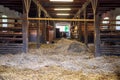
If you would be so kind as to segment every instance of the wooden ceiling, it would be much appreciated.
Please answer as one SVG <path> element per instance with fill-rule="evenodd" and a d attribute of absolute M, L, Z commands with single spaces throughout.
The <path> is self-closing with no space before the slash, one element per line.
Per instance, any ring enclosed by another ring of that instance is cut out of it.
<path fill-rule="evenodd" d="M 43 5 L 43 6 L 48 12 L 52 17 L 59 17 L 72 18 L 82 6 L 82 4 L 83 4 L 87 1 L 85 0 L 74 0 L 74 2 L 51 2 L 48 0 L 39 0 L 41 5 Z M 55 11 L 54 8 L 71 8 L 71 10 L 69 11 Z M 55 15 L 58 13 L 68 13 L 71 15 L 67 16 L 61 16 Z"/>
<path fill-rule="evenodd" d="M 37 0 L 39 4 L 40 3 L 41 4 L 51 17 L 58 18 L 73 18 L 74 16 L 86 1 L 89 1 L 87 0 L 74 0 L 74 2 L 51 2 L 48 0 Z M 113 10 L 116 8 L 120 7 L 120 1 L 118 0 L 98 0 L 98 3 L 97 12 L 101 14 L 108 11 Z M 14 10 L 22 13 L 23 9 L 22 2 L 22 0 L 1 0 L 0 3 L 0 5 L 4 5 L 4 7 L 7 7 L 11 9 L 12 10 Z M 37 11 L 35 3 L 32 1 L 31 5 L 30 14 L 31 17 L 35 17 L 36 13 L 34 12 L 37 12 L 36 9 Z M 93 16 L 92 12 L 92 8 L 90 3 L 87 7 L 87 12 L 88 18 L 91 18 Z M 69 11 L 55 11 L 54 8 L 71 8 L 71 10 Z M 59 16 L 55 15 L 58 13 L 68 13 L 71 15 L 67 16 Z M 42 14 L 43 16 L 43 11 Z"/>

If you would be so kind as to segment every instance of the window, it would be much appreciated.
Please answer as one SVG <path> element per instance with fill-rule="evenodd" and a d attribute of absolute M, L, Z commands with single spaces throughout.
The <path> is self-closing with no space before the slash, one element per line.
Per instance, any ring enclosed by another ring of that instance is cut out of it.
<path fill-rule="evenodd" d="M 104 21 L 105 20 L 109 20 L 109 17 L 105 17 L 103 21 L 102 20 L 102 23 L 107 25 L 108 23 L 109 25 L 109 21 Z M 108 26 L 102 26 L 102 29 L 108 29 Z"/>
<path fill-rule="evenodd" d="M 60 32 L 69 32 L 69 26 L 68 25 L 64 25 L 64 27 L 62 24 L 61 26 L 57 26 L 55 27 L 60 29 Z"/>
<path fill-rule="evenodd" d="M 120 25 L 120 21 L 116 21 L 116 24 L 119 25 L 119 26 L 116 26 L 116 30 L 120 30 Z M 116 20 L 120 20 L 120 15 L 116 17 Z"/>
<path fill-rule="evenodd" d="M 6 19 L 2 19 L 2 22 L 8 22 L 8 20 Z M 9 25 L 5 24 L 2 24 L 2 27 L 7 27 Z M 6 15 L 2 15 L 2 18 L 7 18 L 7 16 Z"/>

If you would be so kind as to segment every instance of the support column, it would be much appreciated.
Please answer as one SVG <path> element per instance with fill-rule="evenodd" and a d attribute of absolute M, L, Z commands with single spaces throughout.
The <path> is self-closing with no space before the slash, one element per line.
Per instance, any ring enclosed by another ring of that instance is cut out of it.
<path fill-rule="evenodd" d="M 23 20 L 22 25 L 23 39 L 23 52 L 27 53 L 28 51 L 28 27 L 29 25 L 28 20 L 28 16 L 31 2 L 31 0 L 23 0 Z"/>
<path fill-rule="evenodd" d="M 84 42 L 87 47 L 88 47 L 88 32 L 87 21 L 84 21 Z M 86 8 L 84 10 L 84 19 L 87 19 L 87 15 Z"/>
<path fill-rule="evenodd" d="M 79 30 L 80 24 L 78 20 L 77 23 L 77 28 L 78 26 L 77 34 L 78 39 L 77 37 L 78 42 L 79 40 Z M 77 19 L 79 19 L 79 16 L 77 16 Z"/>
<path fill-rule="evenodd" d="M 38 20 L 37 27 L 37 48 L 40 48 L 40 35 L 41 37 L 40 32 L 40 20 Z M 40 19 L 41 15 L 41 11 L 39 5 L 37 8 L 37 15 Z"/>
<path fill-rule="evenodd" d="M 53 21 L 54 31 L 54 39 L 56 39 L 56 34 L 57 36 L 56 31 L 56 23 L 57 22 Z"/>
<path fill-rule="evenodd" d="M 95 52 L 95 57 L 101 56 L 100 49 L 100 28 L 99 24 L 100 20 L 99 22 L 99 17 L 100 16 L 96 15 L 96 11 L 98 0 L 91 0 L 92 8 L 93 8 L 94 18 L 94 38 Z"/>
<path fill-rule="evenodd" d="M 79 29 L 78 27 L 79 33 L 79 41 L 82 41 L 82 22 L 79 22 Z M 81 20 L 81 15 L 79 17 Z"/>
<path fill-rule="evenodd" d="M 49 22 L 50 21 L 46 20 L 46 41 L 49 41 L 49 36 L 50 38 L 49 33 L 49 25 L 50 27 Z"/>
<path fill-rule="evenodd" d="M 75 23 L 74 25 L 74 21 L 71 22 L 72 28 L 72 30 L 70 35 L 72 40 L 73 38 L 74 40 L 74 34 L 73 34 Z"/>
<path fill-rule="evenodd" d="M 45 20 L 44 32 L 45 42 L 46 44 L 47 38 L 47 26 L 48 28 L 47 24 L 47 20 Z M 46 19 L 46 14 L 45 17 Z"/>
<path fill-rule="evenodd" d="M 101 44 L 100 39 L 100 16 L 99 15 L 95 15 L 95 20 L 94 24 L 95 28 L 94 34 L 94 38 L 95 50 L 95 56 L 97 57 L 101 56 L 100 49 L 100 42 Z"/>

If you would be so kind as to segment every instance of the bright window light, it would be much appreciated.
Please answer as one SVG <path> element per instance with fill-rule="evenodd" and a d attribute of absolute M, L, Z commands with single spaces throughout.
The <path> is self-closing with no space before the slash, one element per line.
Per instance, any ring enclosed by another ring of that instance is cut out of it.
<path fill-rule="evenodd" d="M 71 10 L 71 8 L 56 8 L 53 10 Z"/>
<path fill-rule="evenodd" d="M 6 19 L 2 19 L 2 22 L 8 22 L 8 20 Z M 7 27 L 9 25 L 5 24 L 2 24 L 2 27 Z M 2 15 L 2 18 L 7 18 L 7 16 L 6 15 Z"/>
<path fill-rule="evenodd" d="M 58 13 L 57 15 L 66 16 L 71 14 L 63 13 Z"/>
<path fill-rule="evenodd" d="M 70 28 L 68 25 L 63 25 L 65 26 L 56 26 L 56 28 L 60 29 L 60 32 L 69 32 Z"/>
<path fill-rule="evenodd" d="M 73 0 L 51 0 L 49 1 L 60 2 L 73 2 Z"/>
<path fill-rule="evenodd" d="M 120 15 L 116 17 L 116 20 L 120 20 Z M 116 30 L 120 30 L 120 26 L 116 26 Z M 116 24 L 120 25 L 120 21 L 116 21 Z"/>
<path fill-rule="evenodd" d="M 103 21 L 102 22 L 104 24 L 109 24 L 109 21 L 104 21 L 105 20 L 109 20 L 109 17 L 105 17 Z M 102 26 L 102 29 L 108 29 L 108 26 Z"/>
<path fill-rule="evenodd" d="M 3 22 L 8 22 L 8 20 L 6 19 L 2 19 L 2 21 L 4 24 L 2 24 L 2 27 L 8 27 L 8 24 L 6 24 Z M 7 18 L 7 16 L 6 15 L 2 15 L 2 18 Z M 5 30 L 1 31 L 4 32 L 8 32 Z"/>

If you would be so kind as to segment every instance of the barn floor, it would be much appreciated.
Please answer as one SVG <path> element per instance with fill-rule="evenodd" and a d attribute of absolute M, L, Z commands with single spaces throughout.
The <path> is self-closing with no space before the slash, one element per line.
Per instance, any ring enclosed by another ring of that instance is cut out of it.
<path fill-rule="evenodd" d="M 0 80 L 120 80 L 120 57 L 114 56 L 105 56 L 94 58 L 93 53 L 93 49 L 91 45 L 89 49 L 85 46 L 85 45 L 79 42 L 65 39 L 61 39 L 54 44 L 48 44 L 42 45 L 40 49 L 31 49 L 30 48 L 29 53 L 12 54 L 8 54 L 0 55 Z"/>

